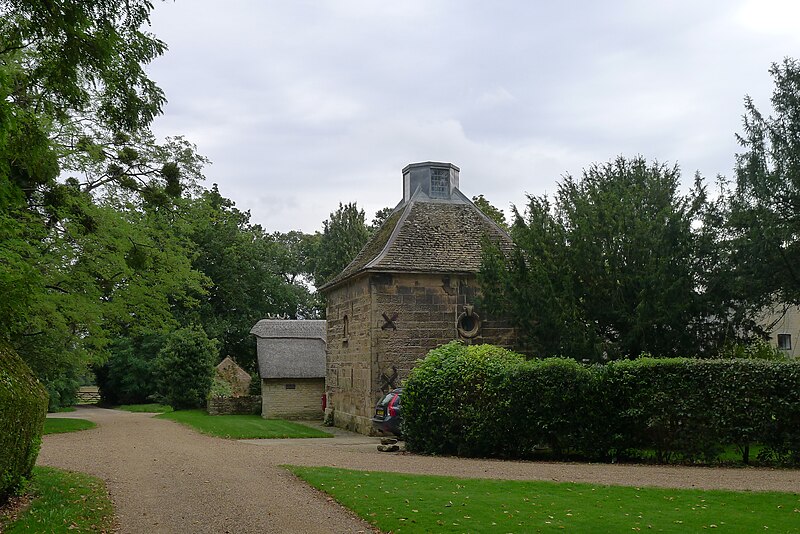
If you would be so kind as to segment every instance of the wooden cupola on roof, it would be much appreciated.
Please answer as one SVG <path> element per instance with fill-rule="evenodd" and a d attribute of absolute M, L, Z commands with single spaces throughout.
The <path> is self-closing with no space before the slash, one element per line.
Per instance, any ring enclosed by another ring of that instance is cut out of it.
<path fill-rule="evenodd" d="M 512 242 L 506 231 L 489 218 L 459 190 L 460 169 L 451 163 L 429 162 L 408 164 L 403 170 L 403 199 L 350 264 L 338 275 L 319 288 L 324 293 L 365 272 L 475 273 L 479 272 L 481 261 L 481 243 L 484 237 L 495 243 L 505 252 L 511 251 Z"/>

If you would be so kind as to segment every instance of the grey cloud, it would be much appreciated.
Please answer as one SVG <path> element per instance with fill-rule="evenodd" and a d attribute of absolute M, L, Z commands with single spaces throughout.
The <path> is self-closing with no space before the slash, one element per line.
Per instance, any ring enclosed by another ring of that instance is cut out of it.
<path fill-rule="evenodd" d="M 525 203 L 525 193 L 553 192 L 560 176 L 621 154 L 640 155 L 681 164 L 687 182 L 697 169 L 707 176 L 731 173 L 745 92 L 765 106 L 770 92 L 769 63 L 796 52 L 800 42 L 795 32 L 764 32 L 764 21 L 781 13 L 778 3 L 761 19 L 758 2 L 609 2 L 437 1 L 379 2 L 348 0 L 309 2 L 187 0 L 156 5 L 152 30 L 170 45 L 170 51 L 149 69 L 170 100 L 155 129 L 159 135 L 186 134 L 215 164 L 206 171 L 210 181 L 269 230 L 315 230 L 340 201 L 356 201 L 369 212 L 394 204 L 401 196 L 400 169 L 409 162 L 432 159 L 451 161 L 462 168 L 462 187 L 467 195 L 483 194 L 500 207 Z"/>

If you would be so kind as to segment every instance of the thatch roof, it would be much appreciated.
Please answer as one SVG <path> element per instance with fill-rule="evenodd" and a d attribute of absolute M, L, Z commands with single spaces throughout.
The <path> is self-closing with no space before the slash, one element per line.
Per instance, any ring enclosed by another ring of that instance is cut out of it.
<path fill-rule="evenodd" d="M 251 333 L 258 337 L 257 352 L 260 378 L 267 379 L 324 378 L 326 373 L 325 343 L 326 339 L 326 320 L 279 320 L 265 319 L 260 321 L 251 329 Z"/>
<path fill-rule="evenodd" d="M 250 333 L 255 335 L 260 338 L 288 338 L 317 339 L 326 340 L 326 321 L 322 320 L 294 320 L 262 319 L 252 327 Z"/>

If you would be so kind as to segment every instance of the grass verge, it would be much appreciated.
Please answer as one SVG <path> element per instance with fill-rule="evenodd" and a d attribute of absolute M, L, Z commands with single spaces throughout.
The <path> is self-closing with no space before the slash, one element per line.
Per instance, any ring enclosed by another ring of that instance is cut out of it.
<path fill-rule="evenodd" d="M 186 410 L 162 414 L 156 417 L 176 421 L 191 427 L 203 433 L 218 437 L 237 439 L 279 438 L 320 438 L 333 437 L 330 434 L 301 424 L 278 419 L 264 419 L 257 415 L 227 415 L 211 416 L 200 410 Z"/>
<path fill-rule="evenodd" d="M 5 518 L 0 517 L 0 531 L 10 534 L 23 533 L 33 533 L 114 532 L 114 510 L 102 480 L 85 474 L 66 471 L 48 467 L 35 467 L 29 488 L 32 498 L 29 506 L 10 522 Z"/>
<path fill-rule="evenodd" d="M 83 419 L 73 418 L 46 418 L 45 420 L 43 434 L 52 434 L 73 432 L 94 428 L 97 426 L 94 422 Z"/>
<path fill-rule="evenodd" d="M 592 485 L 587 484 L 475 479 L 346 470 L 337 468 L 286 466 L 290 471 L 316 488 L 328 494 L 382 531 L 395 533 L 434 532 L 544 532 L 564 530 L 575 532 L 618 532 L 648 530 L 655 532 L 697 532 L 707 528 L 720 532 L 800 532 L 800 495 L 790 493 L 714 491 Z"/>
<path fill-rule="evenodd" d="M 138 413 L 166 413 L 174 411 L 171 406 L 154 403 L 150 404 L 142 404 L 124 405 L 116 406 L 115 409 Z"/>

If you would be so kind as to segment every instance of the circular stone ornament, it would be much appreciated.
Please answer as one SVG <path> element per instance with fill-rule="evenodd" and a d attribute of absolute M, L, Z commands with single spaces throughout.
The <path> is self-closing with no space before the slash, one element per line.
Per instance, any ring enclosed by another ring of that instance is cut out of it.
<path fill-rule="evenodd" d="M 470 339 L 475 337 L 478 335 L 481 325 L 481 320 L 479 315 L 474 312 L 473 306 L 469 305 L 464 307 L 464 311 L 459 316 L 457 320 L 457 328 L 458 332 L 461 337 Z"/>

